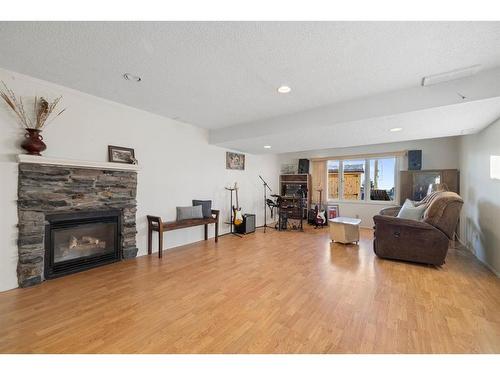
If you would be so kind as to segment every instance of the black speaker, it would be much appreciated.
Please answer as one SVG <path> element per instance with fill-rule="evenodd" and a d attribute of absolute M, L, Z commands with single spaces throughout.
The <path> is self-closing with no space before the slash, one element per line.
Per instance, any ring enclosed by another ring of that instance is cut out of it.
<path fill-rule="evenodd" d="M 312 225 L 316 224 L 316 213 L 315 209 L 309 209 L 308 212 L 307 216 L 307 220 L 308 224 Z"/>
<path fill-rule="evenodd" d="M 300 174 L 308 174 L 309 172 L 309 159 L 299 159 L 298 172 Z"/>
<path fill-rule="evenodd" d="M 409 150 L 408 153 L 408 170 L 421 170 L 422 168 L 422 150 Z"/>
<path fill-rule="evenodd" d="M 256 228 L 256 218 L 255 214 L 244 214 L 243 217 L 243 223 L 238 226 L 235 227 L 235 231 L 240 234 L 246 234 L 250 233 L 255 232 Z"/>

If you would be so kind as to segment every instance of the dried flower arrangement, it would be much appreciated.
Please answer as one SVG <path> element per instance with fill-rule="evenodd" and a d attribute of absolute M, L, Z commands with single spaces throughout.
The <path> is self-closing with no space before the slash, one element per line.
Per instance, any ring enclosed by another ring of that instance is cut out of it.
<path fill-rule="evenodd" d="M 64 109 L 52 116 L 62 97 L 57 98 L 51 102 L 47 102 L 46 98 L 35 96 L 34 100 L 33 113 L 30 117 L 25 108 L 25 104 L 21 97 L 16 97 L 15 93 L 2 81 L 3 89 L 0 87 L 0 96 L 15 113 L 21 125 L 26 131 L 25 138 L 21 145 L 22 148 L 27 151 L 27 154 L 41 156 L 41 152 L 45 150 L 47 146 L 43 141 L 43 137 L 40 133 L 45 126 L 64 112 Z"/>
<path fill-rule="evenodd" d="M 41 131 L 45 125 L 49 123 L 47 121 L 51 116 L 62 98 L 61 96 L 55 99 L 51 102 L 48 102 L 45 98 L 41 97 L 35 96 L 33 112 L 33 116 L 28 115 L 21 97 L 18 98 L 12 90 L 8 88 L 2 80 L 3 90 L 0 88 L 0 96 L 14 112 L 17 116 L 19 121 L 23 128 L 28 129 L 36 129 Z M 65 109 L 52 116 L 51 121 L 63 113 Z"/>

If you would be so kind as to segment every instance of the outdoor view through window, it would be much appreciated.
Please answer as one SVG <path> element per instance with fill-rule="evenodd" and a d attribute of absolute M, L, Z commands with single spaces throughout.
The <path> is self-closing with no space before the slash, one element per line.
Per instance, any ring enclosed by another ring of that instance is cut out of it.
<path fill-rule="evenodd" d="M 395 198 L 395 187 L 396 157 L 387 157 L 385 158 L 343 160 L 330 160 L 327 162 L 328 184 L 328 200 L 334 200 L 363 201 L 393 201 Z"/>
<path fill-rule="evenodd" d="M 395 174 L 396 158 L 386 158 L 382 159 L 370 159 L 370 200 L 376 200 L 391 201 L 395 199 Z"/>

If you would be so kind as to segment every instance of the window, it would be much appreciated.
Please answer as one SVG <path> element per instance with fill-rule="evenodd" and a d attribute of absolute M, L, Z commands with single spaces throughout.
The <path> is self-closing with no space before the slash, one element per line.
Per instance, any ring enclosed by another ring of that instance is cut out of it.
<path fill-rule="evenodd" d="M 364 200 L 365 170 L 365 160 L 344 160 L 343 163 L 343 200 Z"/>
<path fill-rule="evenodd" d="M 499 179 L 500 181 L 500 156 L 496 155 L 490 155 L 490 178 L 493 179 Z"/>
<path fill-rule="evenodd" d="M 340 172 L 339 168 L 340 162 L 338 161 L 331 160 L 327 162 L 328 178 L 328 200 L 339 200 L 339 183 L 340 181 L 339 176 Z"/>
<path fill-rule="evenodd" d="M 372 159 L 369 161 L 370 165 L 370 200 L 379 201 L 395 201 L 395 182 L 396 160 L 393 156 L 392 158 L 388 158 Z"/>
<path fill-rule="evenodd" d="M 396 198 L 396 189 L 397 161 L 396 157 L 382 157 L 380 158 L 366 158 L 346 160 L 329 160 L 327 163 L 328 200 L 333 200 L 356 201 L 394 201 Z"/>

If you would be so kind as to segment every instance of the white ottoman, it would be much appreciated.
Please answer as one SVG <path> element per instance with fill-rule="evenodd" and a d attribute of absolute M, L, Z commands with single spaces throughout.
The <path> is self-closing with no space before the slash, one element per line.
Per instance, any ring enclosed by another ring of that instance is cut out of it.
<path fill-rule="evenodd" d="M 331 240 L 335 242 L 348 243 L 353 243 L 351 242 L 359 243 L 359 225 L 361 222 L 361 220 L 356 218 L 338 217 L 333 219 L 329 219 L 329 224 Z"/>

